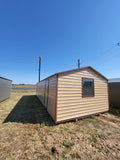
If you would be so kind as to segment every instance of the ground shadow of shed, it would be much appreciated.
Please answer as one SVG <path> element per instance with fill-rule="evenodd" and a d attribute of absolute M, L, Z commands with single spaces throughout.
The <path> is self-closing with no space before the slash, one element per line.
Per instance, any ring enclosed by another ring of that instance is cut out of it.
<path fill-rule="evenodd" d="M 49 115 L 45 108 L 44 107 L 38 99 L 37 96 L 33 95 L 29 95 L 27 96 L 23 96 L 15 106 L 4 121 L 3 123 L 12 122 L 17 122 L 25 124 L 26 123 L 30 123 L 32 124 L 41 123 L 39 124 L 43 123 L 50 126 L 54 125 L 54 123 L 52 119 Z"/>

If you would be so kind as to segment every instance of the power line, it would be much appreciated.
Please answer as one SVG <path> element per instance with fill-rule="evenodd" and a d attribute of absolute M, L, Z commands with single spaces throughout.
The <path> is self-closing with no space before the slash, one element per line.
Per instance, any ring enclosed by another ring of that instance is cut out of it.
<path fill-rule="evenodd" d="M 113 49 L 115 47 L 117 47 L 117 44 L 114 44 L 114 45 L 102 53 L 103 54 L 107 53 Z"/>
<path fill-rule="evenodd" d="M 115 43 L 117 44 L 111 45 L 113 46 L 103 52 L 101 54 L 100 52 L 98 56 L 98 54 L 95 56 L 94 57 L 98 59 L 96 60 L 101 60 L 99 59 L 103 58 L 107 56 L 110 56 L 111 54 L 110 53 L 114 51 L 115 52 L 113 49 L 114 49 L 118 46 L 120 46 L 120 43 Z M 113 55 L 113 54 L 112 53 L 112 55 Z"/>

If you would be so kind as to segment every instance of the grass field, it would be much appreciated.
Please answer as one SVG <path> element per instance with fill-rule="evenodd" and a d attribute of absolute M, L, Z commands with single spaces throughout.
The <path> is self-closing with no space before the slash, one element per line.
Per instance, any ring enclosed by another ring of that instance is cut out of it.
<path fill-rule="evenodd" d="M 120 159 L 120 111 L 112 109 L 109 113 L 102 114 L 98 116 L 93 116 L 89 118 L 84 119 L 57 125 L 54 125 L 54 123 L 43 106 L 37 98 L 33 93 L 29 92 L 29 95 L 26 91 L 26 93 L 12 93 L 11 98 L 7 99 L 7 100 L 0 103 L 0 160 L 15 160 L 26 160 L 28 159 L 33 160 L 44 159 L 42 160 L 51 159 L 51 160 L 58 159 L 64 159 L 69 160 L 73 159 L 92 160 L 111 160 Z"/>
<path fill-rule="evenodd" d="M 25 92 L 29 93 L 30 92 L 35 93 L 36 91 L 36 85 L 12 85 L 12 93 L 27 93 Z"/>

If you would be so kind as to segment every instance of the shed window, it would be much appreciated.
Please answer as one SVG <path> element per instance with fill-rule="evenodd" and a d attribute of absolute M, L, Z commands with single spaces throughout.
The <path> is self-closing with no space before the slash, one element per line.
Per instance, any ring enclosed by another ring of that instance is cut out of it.
<path fill-rule="evenodd" d="M 83 88 L 82 92 L 82 96 L 85 97 L 89 97 L 94 96 L 94 80 L 92 79 L 86 78 L 82 78 L 82 88 Z"/>

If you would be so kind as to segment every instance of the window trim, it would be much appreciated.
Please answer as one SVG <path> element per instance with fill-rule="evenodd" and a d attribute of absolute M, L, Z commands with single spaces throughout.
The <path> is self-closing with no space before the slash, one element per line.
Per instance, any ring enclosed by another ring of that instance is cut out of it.
<path fill-rule="evenodd" d="M 95 96 L 94 92 L 95 94 L 94 87 L 94 79 L 92 78 L 87 78 L 89 77 L 85 78 L 87 77 L 82 77 L 82 98 L 86 98 L 93 97 Z M 91 96 L 84 96 L 83 93 L 83 79 L 89 79 L 93 80 L 93 95 Z"/>

